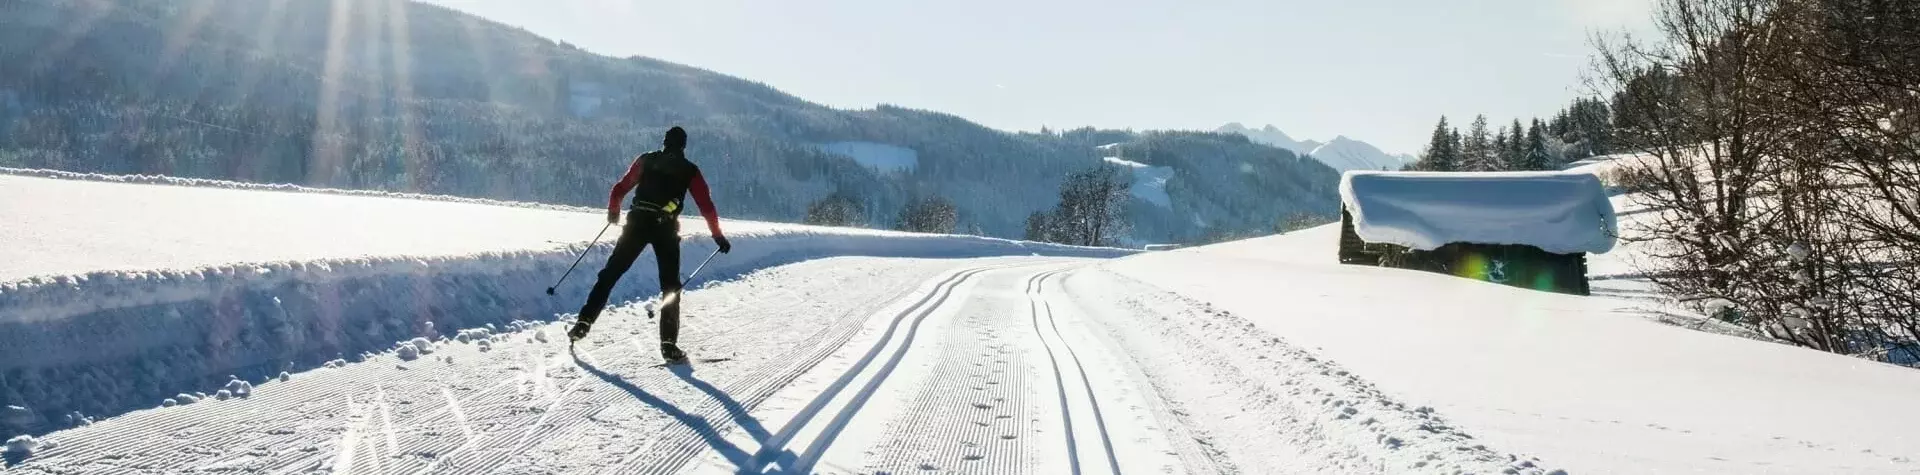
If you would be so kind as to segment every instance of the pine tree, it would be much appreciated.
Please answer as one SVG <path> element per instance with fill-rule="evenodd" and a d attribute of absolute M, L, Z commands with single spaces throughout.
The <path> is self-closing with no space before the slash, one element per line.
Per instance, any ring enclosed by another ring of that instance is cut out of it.
<path fill-rule="evenodd" d="M 896 230 L 913 232 L 951 234 L 957 229 L 957 209 L 951 201 L 939 196 L 922 196 L 915 199 L 902 208 L 896 224 Z"/>
<path fill-rule="evenodd" d="M 1508 170 L 1529 170 L 1526 161 L 1528 143 L 1528 137 L 1526 133 L 1526 129 L 1518 119 L 1514 119 L 1511 125 L 1505 163 Z"/>
<path fill-rule="evenodd" d="M 1546 143 L 1547 126 L 1536 119 L 1528 131 L 1524 159 L 1524 170 L 1547 170 L 1553 167 L 1552 159 Z"/>
<path fill-rule="evenodd" d="M 842 190 L 837 190 L 831 194 L 813 203 L 808 207 L 807 214 L 803 221 L 807 224 L 829 226 L 857 226 L 865 222 L 865 210 L 863 205 L 850 194 Z"/>
<path fill-rule="evenodd" d="M 1437 125 L 1425 154 L 1420 161 L 1420 169 L 1432 171 L 1457 171 L 1461 169 L 1457 146 L 1458 140 L 1458 134 L 1449 127 L 1446 117 L 1442 116 Z"/>
<path fill-rule="evenodd" d="M 1051 230 L 1053 226 L 1051 222 L 1051 214 L 1041 211 L 1037 211 L 1030 214 L 1026 221 L 1026 229 L 1023 239 L 1028 241 L 1039 242 L 1053 242 Z"/>
<path fill-rule="evenodd" d="M 1464 169 L 1474 171 L 1491 171 L 1499 168 L 1493 161 L 1492 145 L 1487 126 L 1487 121 L 1485 115 L 1477 115 L 1462 140 L 1461 155 Z"/>
<path fill-rule="evenodd" d="M 1513 140 L 1511 133 L 1507 129 L 1505 125 L 1495 135 L 1490 147 L 1489 171 L 1498 171 L 1510 169 L 1508 165 L 1516 161 L 1511 155 L 1512 148 L 1509 143 Z"/>

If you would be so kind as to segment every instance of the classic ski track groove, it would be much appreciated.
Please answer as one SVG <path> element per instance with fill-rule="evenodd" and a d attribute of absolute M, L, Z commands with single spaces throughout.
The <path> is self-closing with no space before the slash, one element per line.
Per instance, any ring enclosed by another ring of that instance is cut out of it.
<path fill-rule="evenodd" d="M 749 413 L 761 403 L 835 353 L 862 330 L 873 314 L 910 292 L 903 290 L 890 298 L 878 299 L 869 305 L 858 306 L 842 314 L 833 325 L 802 341 L 795 349 L 760 366 L 739 380 L 749 382 L 743 391 L 724 391 L 734 397 L 744 413 Z M 670 423 L 673 432 L 660 438 L 654 443 L 623 458 L 619 465 L 624 473 L 666 474 L 679 472 L 692 459 L 705 451 L 705 444 L 696 430 L 683 424 Z M 977 273 L 1007 266 L 1001 265 L 985 265 L 958 270 L 934 285 L 915 307 Z M 712 420 L 721 414 L 734 418 L 729 409 L 706 395 L 699 410 L 690 414 Z M 643 452 L 652 456 L 639 458 L 650 462 L 627 471 L 627 465 Z M 774 439 L 767 437 L 769 447 Z M 753 467 L 739 467 L 744 471 Z M 857 367 L 849 370 L 857 373 Z M 654 453 L 663 450 L 668 453 Z"/>
<path fill-rule="evenodd" d="M 1084 398 L 1091 410 L 1105 455 L 1105 462 L 1113 475 L 1119 475 L 1121 471 L 1099 402 L 1099 396 L 1094 390 L 1076 353 L 1059 329 L 1050 300 L 1044 294 L 1046 280 L 1066 271 L 1056 271 L 1035 276 L 1031 281 L 1029 296 L 1034 301 L 1033 326 L 1045 346 L 1055 374 L 1056 387 L 1060 390 L 1062 421 L 1068 442 L 1072 471 L 1075 475 L 1083 473 L 1083 465 L 1079 459 L 1078 439 L 1082 434 L 1075 430 L 1071 417 L 1069 399 Z M 1065 352 L 1082 384 L 1079 393 L 1069 390 L 1060 369 L 1060 352 Z M 1040 325 L 1040 318 L 1044 313 L 1048 325 L 1044 331 Z M 1057 344 L 1062 349 L 1058 353 L 1053 347 Z M 1046 336 L 1050 330 L 1052 337 L 1051 343 Z"/>
<path fill-rule="evenodd" d="M 966 280 L 979 273 L 1018 265 L 977 268 L 962 272 L 922 299 L 894 316 L 887 329 L 865 355 L 817 396 L 802 410 L 783 425 L 781 430 L 768 440 L 750 461 L 751 471 L 762 471 L 768 463 L 779 461 L 777 457 L 788 451 L 796 436 L 849 385 L 853 383 L 894 340 L 895 335 L 909 316 L 913 316 L 910 327 L 891 357 L 865 384 L 808 443 L 807 448 L 789 464 L 782 464 L 783 471 L 808 473 L 837 435 L 887 378 L 911 346 L 921 322 L 945 303 Z"/>
<path fill-rule="evenodd" d="M 875 463 L 866 468 L 873 472 L 912 473 L 930 466 L 933 470 L 1004 474 L 1029 472 L 1026 438 L 1028 420 L 1026 372 L 1019 345 L 994 331 L 1018 328 L 1013 322 L 1017 312 L 992 310 L 966 313 L 949 330 L 939 358 L 925 378 L 926 382 L 898 418 L 890 422 L 880 442 L 891 441 Z M 1007 322 L 989 321 L 1006 318 Z"/>
<path fill-rule="evenodd" d="M 1221 454 L 1202 447 L 1203 431 L 1196 430 L 1188 417 L 1174 408 L 1167 398 L 1172 397 L 1146 373 L 1139 356 L 1123 350 L 1116 353 L 1116 361 L 1123 362 L 1120 366 L 1130 380 L 1147 382 L 1142 388 L 1142 405 L 1158 423 L 1157 427 L 1162 433 L 1188 473 L 1243 473 Z M 1121 349 L 1126 348 L 1114 333 L 1114 322 L 1101 318 L 1091 319 L 1101 328 L 1097 331 L 1090 331 L 1086 334 L 1111 348 Z M 1062 294 L 1077 308 L 1084 308 L 1086 298 L 1066 290 L 1069 280 L 1085 275 L 1077 272 L 1058 278 Z M 1113 275 L 1109 272 L 1095 268 L 1094 272 L 1102 276 Z M 1091 317 L 1102 313 L 1089 313 Z"/>
<path fill-rule="evenodd" d="M 1114 475 L 1119 475 L 1119 459 L 1114 452 L 1114 438 L 1110 437 L 1106 428 L 1106 412 L 1100 411 L 1100 395 L 1092 389 L 1092 380 L 1087 378 L 1087 365 L 1081 365 L 1078 352 L 1073 352 L 1073 346 L 1064 333 L 1060 333 L 1060 319 L 1054 318 L 1054 304 L 1045 296 L 1046 280 L 1065 271 L 1055 271 L 1039 277 L 1033 286 L 1033 297 L 1041 301 L 1041 306 L 1046 312 L 1046 327 L 1054 332 L 1054 340 L 1060 341 L 1060 348 L 1067 348 L 1069 360 L 1073 360 L 1073 373 L 1078 373 L 1081 378 L 1081 388 L 1087 389 L 1087 404 L 1092 407 L 1092 419 L 1094 426 L 1100 428 L 1100 446 L 1106 449 L 1106 462 L 1114 471 Z"/>

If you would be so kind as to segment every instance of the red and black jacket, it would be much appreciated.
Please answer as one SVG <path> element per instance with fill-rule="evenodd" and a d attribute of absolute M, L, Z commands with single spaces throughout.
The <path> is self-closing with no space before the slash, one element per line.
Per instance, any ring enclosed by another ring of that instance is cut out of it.
<path fill-rule="evenodd" d="M 656 211 L 677 217 L 683 209 L 684 197 L 690 193 L 715 239 L 723 237 L 719 224 L 717 212 L 710 198 L 708 186 L 698 166 L 688 161 L 681 150 L 661 150 L 642 154 L 636 158 L 622 177 L 612 188 L 608 205 L 609 215 L 617 215 L 620 210 L 620 201 L 630 191 L 634 192 L 633 205 L 635 209 Z"/>

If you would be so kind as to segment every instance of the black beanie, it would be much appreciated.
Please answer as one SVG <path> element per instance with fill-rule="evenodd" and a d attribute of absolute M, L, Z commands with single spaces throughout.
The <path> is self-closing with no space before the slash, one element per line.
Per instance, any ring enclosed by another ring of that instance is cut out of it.
<path fill-rule="evenodd" d="M 667 131 L 663 142 L 663 146 L 668 149 L 677 150 L 685 148 L 687 141 L 687 134 L 680 126 L 674 126 Z"/>

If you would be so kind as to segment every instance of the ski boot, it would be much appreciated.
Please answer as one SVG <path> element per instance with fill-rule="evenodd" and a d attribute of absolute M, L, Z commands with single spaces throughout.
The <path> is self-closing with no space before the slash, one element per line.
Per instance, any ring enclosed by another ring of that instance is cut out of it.
<path fill-rule="evenodd" d="M 666 365 L 685 364 L 688 360 L 687 355 L 677 347 L 677 344 L 671 341 L 663 341 L 661 344 L 661 352 Z"/>
<path fill-rule="evenodd" d="M 588 335 L 592 323 L 588 321 L 582 320 L 576 322 L 568 332 L 570 343 L 577 342 Z"/>

